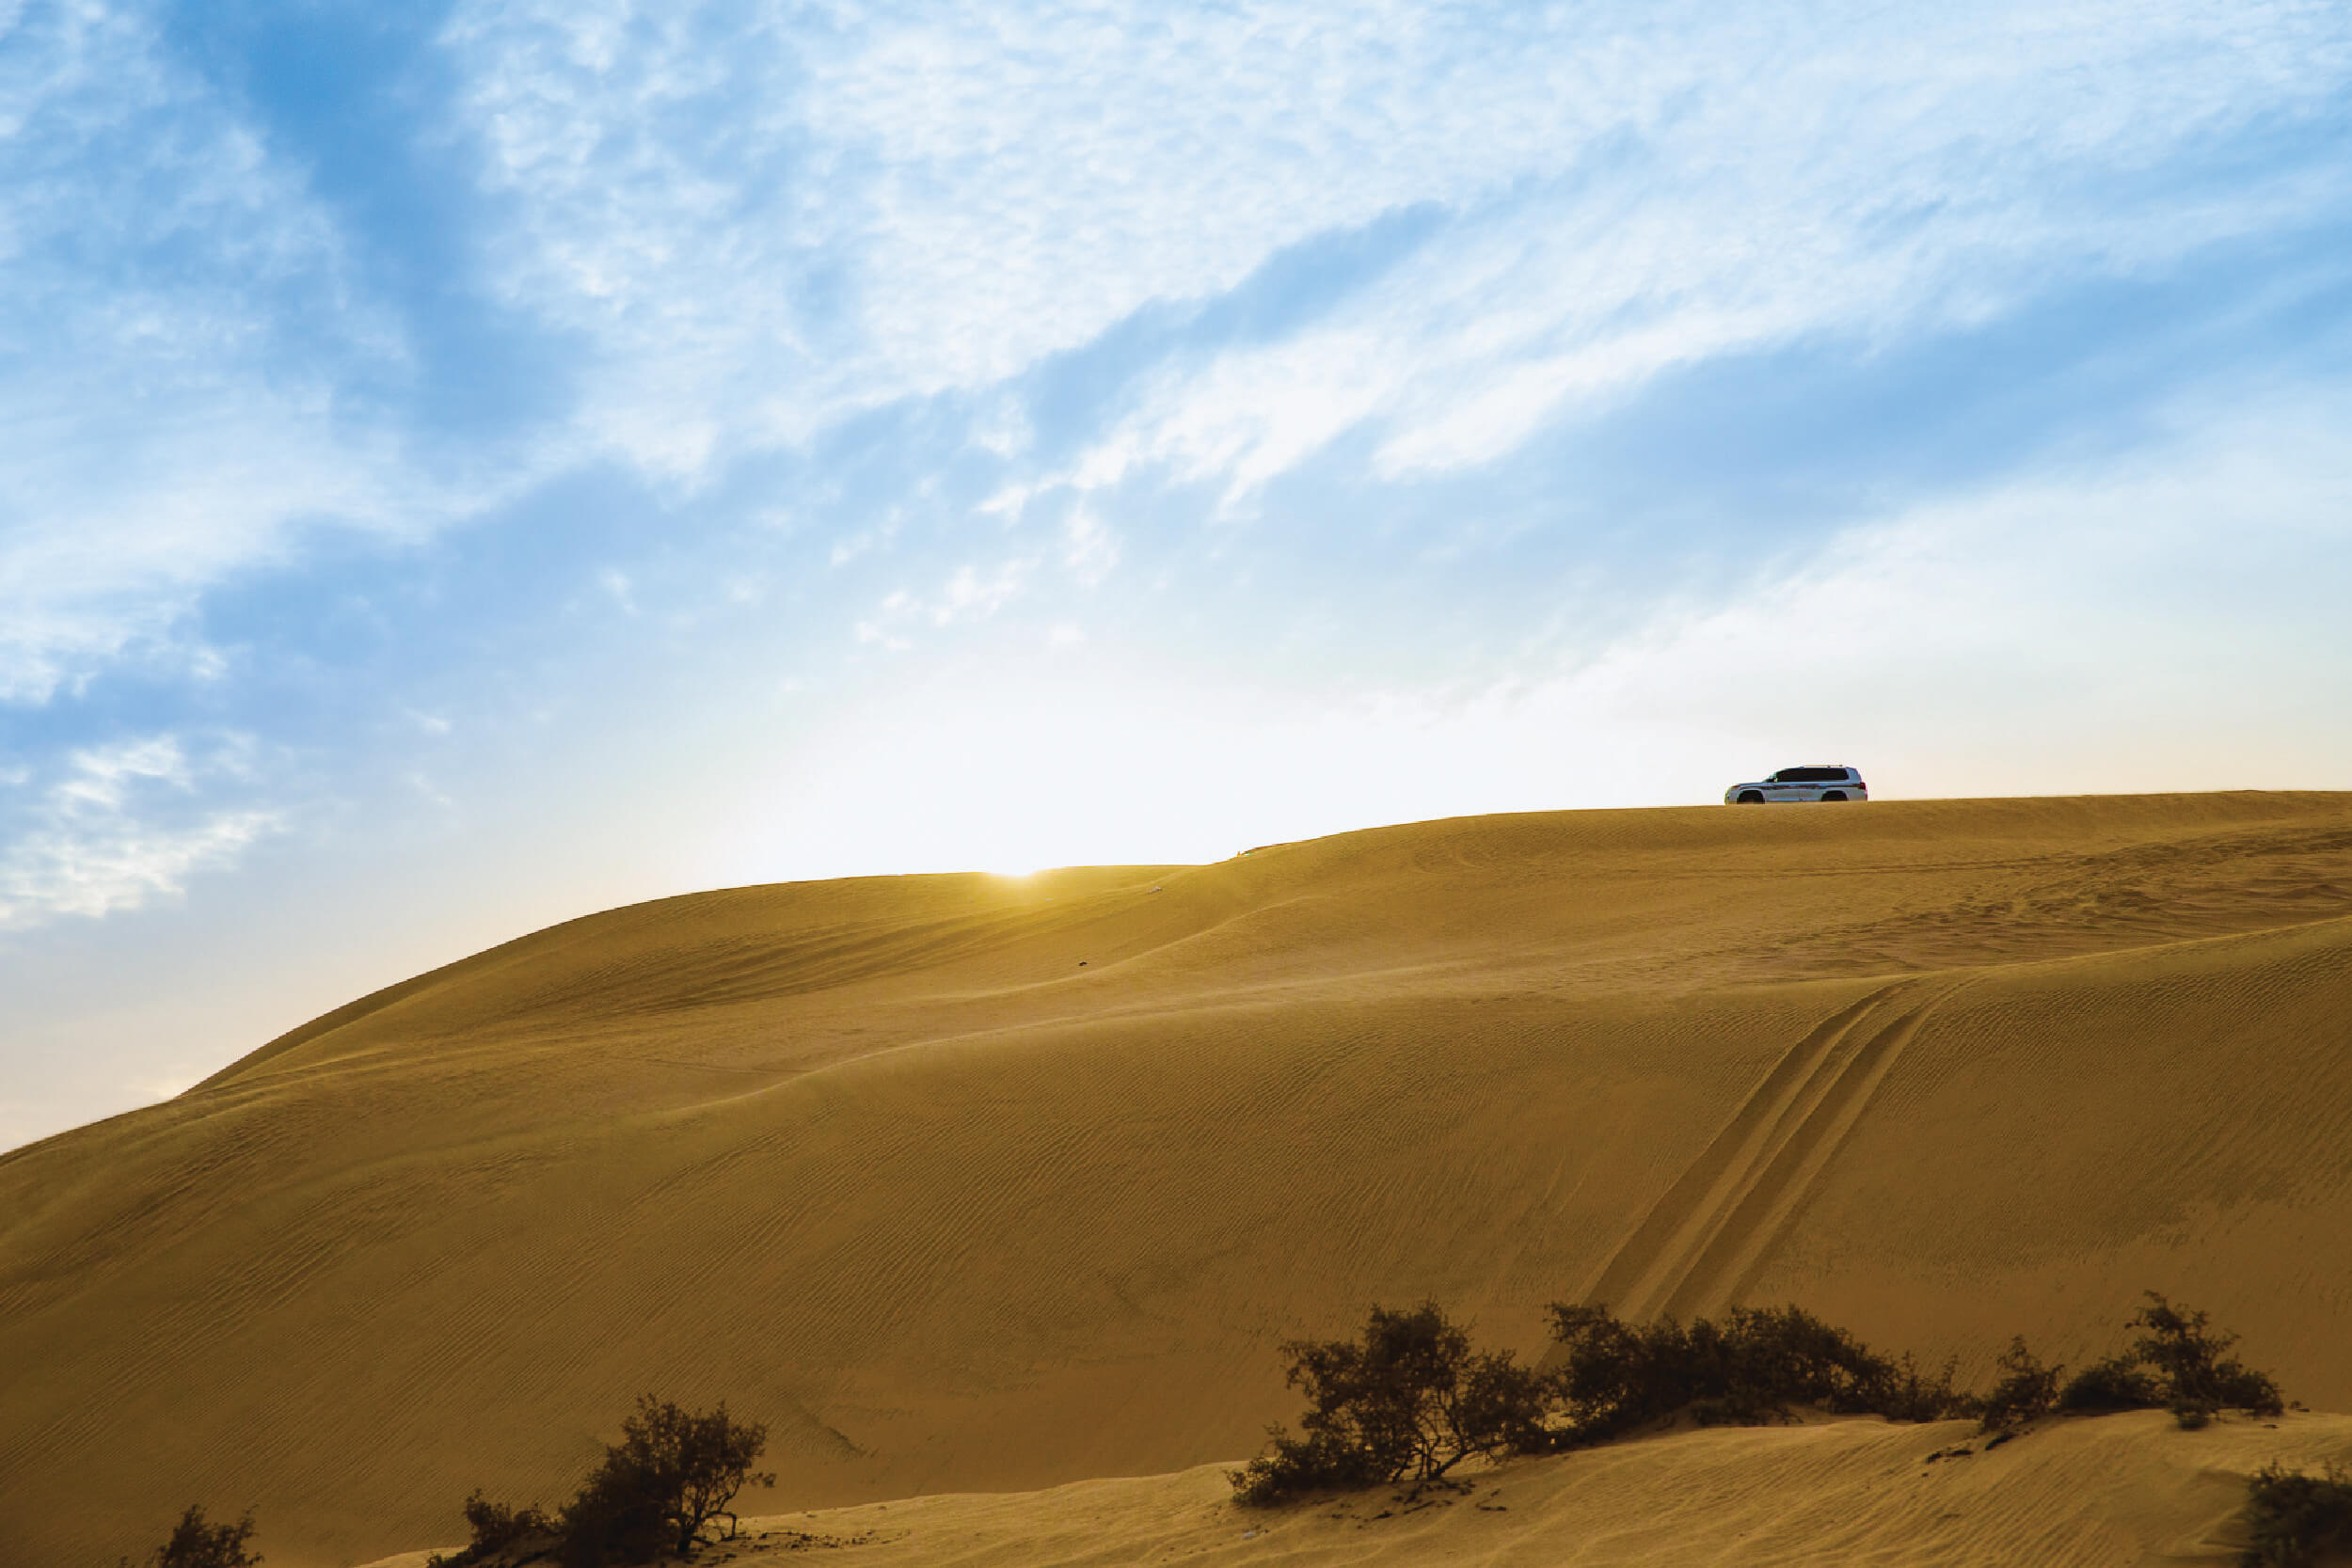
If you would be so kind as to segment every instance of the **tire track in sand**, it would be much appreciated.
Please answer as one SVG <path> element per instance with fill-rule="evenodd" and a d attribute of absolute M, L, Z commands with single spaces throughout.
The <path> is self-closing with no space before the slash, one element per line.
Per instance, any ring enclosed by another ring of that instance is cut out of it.
<path fill-rule="evenodd" d="M 1819 1024 L 1785 1053 L 1719 1133 L 1656 1203 L 1585 1294 L 1587 1302 L 1604 1303 L 1629 1322 L 1668 1313 L 1685 1318 L 1716 1312 L 1736 1300 L 1793 1221 L 1811 1185 L 1836 1152 L 1916 1028 L 1933 996 L 1904 1005 L 1916 981 L 1899 981 L 1872 991 Z"/>

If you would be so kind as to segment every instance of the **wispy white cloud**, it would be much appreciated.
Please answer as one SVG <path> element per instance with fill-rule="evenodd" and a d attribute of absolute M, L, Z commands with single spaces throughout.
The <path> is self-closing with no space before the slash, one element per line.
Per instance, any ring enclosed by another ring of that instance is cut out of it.
<path fill-rule="evenodd" d="M 1089 589 L 1098 586 L 1117 565 L 1120 552 L 1115 532 L 1094 509 L 1082 503 L 1073 509 L 1063 527 L 1064 541 L 1063 562 L 1075 581 Z"/>
<path fill-rule="evenodd" d="M 634 584 L 629 575 L 616 568 L 607 567 L 597 573 L 597 582 L 618 609 L 627 616 L 634 617 L 640 613 L 634 594 Z"/>
<path fill-rule="evenodd" d="M 579 411 L 494 474 L 421 446 L 351 391 L 414 368 L 405 325 L 371 294 L 341 216 L 243 105 L 172 56 L 153 10 L 132 0 L 14 8 L 0 31 L 0 702 L 38 703 L 122 661 L 206 679 L 222 667 L 185 629 L 188 607 L 224 576 L 291 557 L 317 520 L 420 532 L 573 464 L 618 451 L 653 473 L 694 481 L 743 450 L 804 439 L 860 409 L 922 393 L 977 389 L 968 441 L 1018 471 L 1038 445 L 1034 417 L 1007 383 L 1157 302 L 1181 310 L 1222 296 L 1283 250 L 1413 207 L 1445 214 L 1422 248 L 1300 325 L 1220 349 L 1174 349 L 1106 435 L 1073 464 L 1014 476 L 1007 512 L 1041 487 L 1098 488 L 1152 468 L 1241 498 L 1355 430 L 1372 431 L 1376 471 L 1395 478 L 1486 461 L 1581 404 L 1601 403 L 1666 367 L 1818 332 L 1872 336 L 1995 313 L 2058 277 L 2158 268 L 2202 243 L 2345 201 L 2341 162 L 2221 182 L 2196 196 L 2111 190 L 2259 119 L 2281 123 L 2340 98 L 2352 72 L 2340 8 L 2301 3 L 2026 6 L 1949 14 L 1869 5 L 1733 10 L 1700 5 L 1502 8 L 1277 0 L 1202 11 L 1112 0 L 975 8 L 647 4 L 641 0 L 459 4 L 440 40 L 457 85 L 456 123 L 414 126 L 417 141 L 476 151 L 488 215 L 447 256 L 485 271 L 462 279 L 580 347 Z M 836 565 L 892 539 L 885 516 L 831 544 Z"/>
<path fill-rule="evenodd" d="M 890 592 L 869 615 L 855 623 L 856 640 L 901 652 L 914 646 L 909 633 L 919 628 L 939 629 L 987 619 L 1021 594 L 1031 580 L 1038 562 L 1029 558 L 1015 558 L 986 566 L 969 563 L 957 567 L 934 593 L 919 594 L 902 589 Z"/>
<path fill-rule="evenodd" d="M 846 405 L 996 381 L 1099 333 L 1149 300 L 1195 298 L 1229 288 L 1282 245 L 1422 199 L 1463 199 L 1575 154 L 1568 128 L 1592 72 L 1561 51 L 1576 35 L 1507 13 L 1448 15 L 1403 6 L 1269 5 L 1173 11 L 1140 4 L 938 8 L 655 8 L 619 0 L 605 5 L 465 6 L 446 35 L 471 80 L 470 122 L 491 150 L 489 176 L 519 214 L 498 252 L 509 293 L 598 338 L 610 354 L 602 411 L 608 436 L 651 465 L 690 469 L 724 440 L 800 435 Z M 1022 427 L 998 419 L 983 434 L 1000 446 Z"/>
<path fill-rule="evenodd" d="M 211 736 L 199 743 L 167 732 L 73 751 L 34 800 L 6 813 L 10 831 L 0 843 L 0 930 L 24 929 L 68 916 L 99 917 L 181 895 L 192 875 L 232 865 L 250 846 L 283 825 L 276 811 L 219 804 L 219 784 L 248 782 L 252 771 L 246 736 Z"/>
<path fill-rule="evenodd" d="M 40 703 L 65 684 L 128 657 L 202 678 L 217 668 L 175 627 L 196 591 L 229 571 L 281 552 L 298 524 L 325 516 L 385 527 L 398 515 L 403 489 L 391 441 L 337 420 L 336 372 L 357 361 L 397 361 L 400 350 L 380 318 L 351 293 L 337 230 L 232 106 L 172 58 L 143 7 L 87 3 L 21 7 L 0 19 L 0 703 Z"/>
<path fill-rule="evenodd" d="M 1391 479 L 1485 463 L 1509 453 L 1551 419 L 1605 408 L 1666 370 L 1811 339 L 1840 338 L 1864 354 L 1889 341 L 1996 320 L 2055 287 L 2157 274 L 2216 243 L 2272 231 L 2352 200 L 2352 161 L 2275 165 L 2214 190 L 2154 202 L 2138 183 L 2149 168 L 2255 126 L 2326 115 L 2352 78 L 2352 33 L 2300 7 L 2249 13 L 2087 7 L 1930 15 L 1876 8 L 1831 43 L 1817 24 L 1765 40 L 1738 21 L 1689 27 L 1676 68 L 1653 57 L 1582 109 L 1624 135 L 1570 136 L 1562 158 L 1483 205 L 1472 201 L 1420 252 L 1299 333 L 1168 366 L 1113 430 L 1057 477 L 1082 491 L 1118 483 L 1140 467 L 1221 485 L 1237 499 L 1356 428 L 1374 432 L 1373 470 Z"/>
<path fill-rule="evenodd" d="M 2257 121 L 2323 110 L 2352 76 L 2352 41 L 2331 8 L 2303 4 L 2023 4 L 1946 12 L 1883 6 L 1474 8 L 1273 2 L 1191 11 L 1126 3 L 772 8 L 543 3 L 462 7 L 446 38 L 471 82 L 467 114 L 517 216 L 495 247 L 505 290 L 603 345 L 594 417 L 602 436 L 656 468 L 686 475 L 732 444 L 802 436 L 845 409 L 898 396 L 993 384 L 1153 303 L 1216 296 L 1286 246 L 1422 202 L 1460 215 L 1447 242 L 1320 328 L 1171 373 L 1074 482 L 1153 461 L 1248 488 L 1368 419 L 1382 421 L 1381 466 L 1391 474 L 1483 461 L 1579 397 L 1603 396 L 1671 364 L 1820 330 L 1870 334 L 1998 311 L 2065 268 L 2148 268 L 2311 197 L 2278 184 L 2158 204 L 2117 187 L 2188 148 Z"/>

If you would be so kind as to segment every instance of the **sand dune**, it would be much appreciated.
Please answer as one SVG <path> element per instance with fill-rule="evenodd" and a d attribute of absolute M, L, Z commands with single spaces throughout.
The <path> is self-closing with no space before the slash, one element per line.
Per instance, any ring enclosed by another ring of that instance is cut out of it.
<path fill-rule="evenodd" d="M 711 1559 L 783 1568 L 815 1559 L 851 1568 L 1111 1568 L 1168 1561 L 1273 1568 L 1762 1568 L 1871 1564 L 1879 1568 L 2017 1568 L 2024 1564 L 2121 1568 L 2160 1563 L 2233 1564 L 2243 1547 L 2244 1477 L 2273 1461 L 2310 1471 L 2352 1455 L 2352 1418 L 2300 1415 L 2182 1433 L 2160 1412 L 2050 1425 L 1991 1449 L 1966 1421 L 1898 1428 L 1869 1418 L 1788 1428 L 1687 1433 L 1552 1459 L 1511 1463 L 1469 1478 L 1466 1490 L 1418 1496 L 1388 1490 L 1269 1511 L 1238 1509 L 1215 1465 L 1168 1476 L 1078 1482 L 1046 1492 L 943 1496 L 745 1520 L 739 1536 Z M 420 1551 L 371 1568 L 424 1568 Z"/>
<path fill-rule="evenodd" d="M 1272 1348 L 1284 1336 L 1349 1330 L 1369 1302 L 1437 1297 L 1531 1355 L 1546 1301 L 1598 1297 L 1635 1312 L 1795 1299 L 1888 1346 L 1960 1355 L 1971 1374 L 2016 1330 L 2059 1359 L 2105 1351 L 2145 1285 L 2208 1306 L 2308 1403 L 2352 1407 L 2352 796 L 2231 794 L 1557 814 L 1418 824 L 1269 848 L 1215 865 L 899 879 L 730 890 L 619 910 L 543 931 L 365 999 L 267 1045 L 179 1100 L 0 1156 L 0 1561 L 99 1562 L 152 1541 L 187 1499 L 260 1507 L 272 1568 L 351 1562 L 449 1536 L 469 1488 L 557 1501 L 640 1389 L 732 1405 L 770 1423 L 783 1501 L 796 1509 L 1170 1471 L 1242 1455 L 1290 1405 Z"/>

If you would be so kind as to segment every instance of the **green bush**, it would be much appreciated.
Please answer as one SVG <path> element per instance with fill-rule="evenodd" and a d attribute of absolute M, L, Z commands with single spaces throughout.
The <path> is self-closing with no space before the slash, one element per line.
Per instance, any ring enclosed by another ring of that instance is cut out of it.
<path fill-rule="evenodd" d="M 164 1544 L 155 1548 L 146 1560 L 151 1568 L 257 1568 L 263 1559 L 247 1549 L 256 1528 L 250 1509 L 235 1523 L 210 1524 L 201 1506 L 190 1504 Z M 129 1559 L 122 1559 L 123 1568 L 128 1568 Z"/>
<path fill-rule="evenodd" d="M 425 1568 L 477 1568 L 509 1555 L 517 1563 L 538 1556 L 561 1544 L 556 1523 L 535 1505 L 518 1511 L 507 1505 L 489 1501 L 479 1488 L 462 1505 L 469 1531 L 469 1544 L 455 1554 L 436 1554 L 429 1558 Z"/>
<path fill-rule="evenodd" d="M 675 1539 L 663 1492 L 649 1472 L 633 1466 L 615 1465 L 609 1461 L 589 1478 L 561 1513 L 559 1556 L 565 1568 L 603 1568 L 609 1564 L 646 1563 L 671 1547 Z"/>
<path fill-rule="evenodd" d="M 2352 1553 L 2352 1476 L 2332 1464 L 2319 1477 L 2291 1471 L 2272 1464 L 2249 1478 L 2246 1511 L 2249 1545 L 2240 1560 L 2250 1568 L 2303 1568 L 2328 1558 Z"/>
<path fill-rule="evenodd" d="M 2207 1312 L 2176 1306 L 2153 1290 L 2125 1328 L 2140 1331 L 2128 1352 L 2092 1363 L 2060 1390 L 2057 1406 L 2061 1412 L 2090 1414 L 2168 1406 L 2184 1429 L 2201 1429 L 2224 1408 L 2275 1416 L 2284 1407 L 2278 1383 L 2227 1354 L 2236 1336 L 2213 1332 Z"/>
<path fill-rule="evenodd" d="M 471 1539 L 465 1549 L 430 1558 L 426 1568 L 481 1568 L 526 1563 L 552 1554 L 569 1568 L 648 1562 L 666 1554 L 687 1555 L 710 1521 L 724 1517 L 732 1536 L 737 1520 L 730 1504 L 746 1484 L 773 1485 L 773 1474 L 755 1474 L 750 1467 L 765 1449 L 765 1427 L 733 1421 L 723 1402 L 711 1413 L 690 1412 L 648 1395 L 640 1398 L 635 1415 L 623 1420 L 623 1442 L 607 1448 L 602 1461 L 555 1519 L 535 1506 L 519 1510 L 491 1501 L 477 1488 L 463 1506 Z"/>
<path fill-rule="evenodd" d="M 1321 1491 L 1356 1489 L 1379 1484 L 1385 1478 L 1369 1451 L 1337 1433 L 1319 1433 L 1295 1438 L 1279 1424 L 1268 1429 L 1268 1449 L 1238 1469 L 1226 1472 L 1237 1500 L 1249 1506 L 1270 1506 L 1300 1495 Z"/>
<path fill-rule="evenodd" d="M 2159 1380 L 2166 1400 L 2184 1428 L 2202 1427 L 2218 1409 L 2230 1408 L 2276 1417 L 2284 1408 L 2280 1389 L 2273 1379 L 2226 1354 L 2238 1337 L 2210 1332 L 2208 1313 L 2176 1307 L 2161 1294 L 2150 1290 L 2145 1305 L 2125 1327 L 2144 1330 L 2133 1345 L 2134 1357 Z"/>
<path fill-rule="evenodd" d="M 1600 1306 L 1552 1306 L 1552 1335 L 1563 1350 L 1565 1365 L 1554 1380 L 1569 1423 L 1563 1440 L 1566 1446 L 1599 1440 L 1687 1414 L 1701 1424 L 1765 1424 L 1788 1419 L 1796 1405 L 1846 1413 L 1876 1413 L 1905 1420 L 1938 1419 L 1974 1408 L 1950 1386 L 1951 1367 L 1931 1381 L 1908 1356 L 1899 1363 L 1874 1353 L 1850 1333 L 1794 1307 L 1731 1309 L 1721 1323 L 1701 1318 L 1685 1326 L 1668 1317 L 1645 1325 L 1627 1324 Z"/>
<path fill-rule="evenodd" d="M 2106 1357 L 2090 1365 L 2064 1385 L 2058 1397 L 2058 1410 L 2071 1414 L 2098 1414 L 2164 1406 L 2169 1401 L 2159 1379 L 2133 1354 Z"/>
<path fill-rule="evenodd" d="M 1299 1420 L 1305 1436 L 1295 1438 L 1279 1426 L 1270 1431 L 1269 1450 L 1227 1475 L 1240 1501 L 1264 1506 L 1305 1492 L 1408 1481 L 1419 1485 L 1439 1481 L 1464 1458 L 1510 1450 L 1532 1451 L 1543 1447 L 1544 1380 L 1516 1365 L 1510 1354 L 1474 1352 L 1468 1336 L 1433 1303 L 1404 1312 L 1373 1307 L 1360 1340 L 1288 1341 L 1286 1381 L 1306 1393 L 1311 1407 Z"/>
<path fill-rule="evenodd" d="M 1276 1426 L 1265 1452 L 1229 1476 L 1243 1501 L 1266 1504 L 1309 1490 L 1438 1479 L 1469 1454 L 1571 1449 L 1685 1418 L 1701 1425 L 1787 1421 L 1798 1406 L 1918 1423 L 1971 1416 L 1984 1433 L 2012 1433 L 2053 1412 L 2086 1413 L 2169 1405 L 2184 1427 L 2201 1426 L 2224 1407 L 2277 1415 L 2283 1405 L 2277 1383 L 2227 1354 L 2236 1337 L 2212 1331 L 2206 1313 L 2182 1307 L 2153 1291 L 2127 1327 L 2140 1332 L 2128 1354 L 2095 1362 L 2073 1379 L 2040 1361 L 2018 1337 L 1997 1359 L 1998 1380 L 1981 1400 L 1954 1388 L 1954 1359 L 1930 1377 L 1909 1354 L 1893 1360 L 1800 1307 L 1732 1308 L 1719 1321 L 1624 1323 L 1603 1306 L 1554 1304 L 1549 1310 L 1561 1367 L 1543 1378 L 1515 1367 L 1508 1355 L 1479 1355 L 1433 1302 L 1408 1313 L 1375 1309 L 1361 1341 L 1286 1343 L 1289 1384 L 1306 1389 L 1311 1404 L 1297 1437 Z"/>
<path fill-rule="evenodd" d="M 2044 1367 L 2026 1346 L 2022 1337 L 2013 1337 L 2010 1348 L 1997 1358 L 1996 1368 L 2001 1375 L 1981 1403 L 1980 1433 L 2013 1432 L 2052 1412 L 2058 1402 L 2062 1366 Z"/>
<path fill-rule="evenodd" d="M 1957 1357 L 1947 1358 L 1932 1379 L 1922 1373 L 1911 1353 L 1906 1352 L 1893 1363 L 1871 1397 L 1871 1410 L 1892 1420 L 1915 1424 L 1981 1414 L 1981 1402 L 1953 1387 Z"/>
<path fill-rule="evenodd" d="M 623 1420 L 624 1442 L 607 1448 L 603 1461 L 562 1512 L 558 1524 L 561 1560 L 569 1568 L 604 1568 L 605 1564 L 647 1562 L 662 1552 L 689 1553 L 705 1525 L 725 1516 L 731 1537 L 737 1519 L 729 1505 L 745 1484 L 773 1485 L 774 1476 L 750 1470 L 765 1447 L 765 1426 L 738 1424 L 729 1418 L 723 1402 L 711 1413 L 691 1413 L 648 1395 L 640 1398 L 636 1416 Z"/>

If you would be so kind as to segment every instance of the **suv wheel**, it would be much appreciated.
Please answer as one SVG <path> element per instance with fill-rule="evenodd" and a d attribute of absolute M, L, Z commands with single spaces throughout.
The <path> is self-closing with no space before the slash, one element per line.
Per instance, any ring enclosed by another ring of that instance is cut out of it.
<path fill-rule="evenodd" d="M 1820 797 L 1820 800 L 1825 802 L 1834 801 L 1845 801 L 1848 798 L 1843 790 L 1827 790 Z"/>
<path fill-rule="evenodd" d="M 1741 792 L 1738 797 L 1736 804 L 1759 804 L 1764 803 L 1764 797 L 1760 791 L 1750 790 Z"/>

